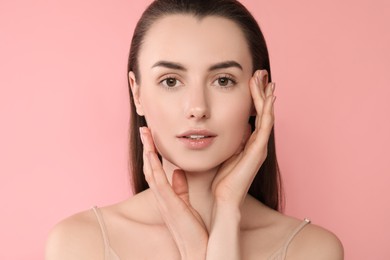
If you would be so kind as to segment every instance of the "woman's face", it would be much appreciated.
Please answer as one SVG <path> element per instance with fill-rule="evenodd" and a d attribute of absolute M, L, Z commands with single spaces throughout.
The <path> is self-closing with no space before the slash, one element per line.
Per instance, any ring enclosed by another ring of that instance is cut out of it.
<path fill-rule="evenodd" d="M 252 63 L 248 45 L 240 28 L 233 22 L 224 18 L 209 16 L 200 20 L 190 15 L 169 15 L 158 20 L 153 24 L 145 36 L 138 58 L 140 75 L 140 80 L 137 85 L 134 80 L 134 74 L 130 73 L 132 89 L 138 114 L 144 116 L 151 131 L 157 148 L 163 159 L 163 164 L 171 164 L 186 171 L 193 172 L 205 171 L 217 167 L 235 153 L 243 143 L 248 134 L 248 120 L 252 110 L 252 100 L 249 88 L 249 81 L 252 75 Z"/>

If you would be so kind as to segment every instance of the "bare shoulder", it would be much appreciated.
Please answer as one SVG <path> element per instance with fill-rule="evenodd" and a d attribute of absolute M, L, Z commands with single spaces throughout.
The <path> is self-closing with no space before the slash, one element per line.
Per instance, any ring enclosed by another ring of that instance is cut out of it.
<path fill-rule="evenodd" d="M 53 227 L 48 237 L 46 244 L 46 248 L 45 259 L 48 260 L 76 259 L 103 259 L 104 253 L 104 245 L 99 225 L 94 213 L 91 209 L 76 214 L 63 220 Z"/>
<path fill-rule="evenodd" d="M 307 259 L 320 260 L 324 259 L 329 260 L 342 260 L 344 257 L 343 247 L 341 242 L 336 235 L 329 231 L 319 226 L 313 224 L 309 224 L 304 227 L 296 236 L 292 241 L 288 249 L 287 254 L 287 259 Z"/>
<path fill-rule="evenodd" d="M 152 207 L 150 202 L 153 198 L 151 192 L 145 191 L 131 197 L 118 203 L 98 208 L 106 227 L 107 235 L 110 241 L 110 247 L 124 255 L 130 251 L 134 253 L 138 245 L 147 239 L 146 234 L 154 234 L 155 229 L 164 221 L 155 214 L 156 210 Z M 105 250 L 102 232 L 97 218 L 93 210 L 89 209 L 71 216 L 63 220 L 53 227 L 49 235 L 46 244 L 46 260 L 81 259 L 86 260 L 91 259 L 95 260 L 104 259 Z M 123 241 L 131 241 L 131 243 L 123 243 Z M 140 239 L 141 236 L 146 239 Z"/>
<path fill-rule="evenodd" d="M 280 256 L 280 252 L 284 252 L 285 246 L 288 244 L 286 259 L 290 259 L 333 260 L 339 260 L 343 259 L 343 248 L 339 239 L 331 232 L 323 228 L 313 224 L 306 224 L 300 229 L 305 222 L 299 219 L 283 214 L 264 205 L 253 198 L 248 196 L 244 203 L 243 210 L 245 213 L 242 220 L 245 223 L 244 230 L 249 230 L 248 234 L 248 238 L 244 244 L 246 252 L 248 252 L 248 259 L 254 259 L 265 258 L 276 255 Z M 289 242 L 292 235 L 293 237 L 290 243 Z"/>

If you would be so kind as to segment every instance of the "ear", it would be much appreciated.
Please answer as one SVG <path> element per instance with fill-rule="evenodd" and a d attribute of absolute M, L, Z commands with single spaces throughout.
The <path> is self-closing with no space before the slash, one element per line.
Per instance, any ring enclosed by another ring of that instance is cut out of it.
<path fill-rule="evenodd" d="M 141 102 L 140 101 L 140 87 L 136 80 L 135 75 L 132 71 L 130 71 L 128 76 L 129 78 L 130 86 L 133 97 L 134 102 L 136 109 L 137 114 L 140 116 L 144 116 L 144 114 Z"/>

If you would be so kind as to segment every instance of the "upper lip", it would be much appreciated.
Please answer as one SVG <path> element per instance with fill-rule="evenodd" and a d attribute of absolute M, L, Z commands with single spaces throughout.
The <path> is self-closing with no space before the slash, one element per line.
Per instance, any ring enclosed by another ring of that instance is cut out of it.
<path fill-rule="evenodd" d="M 214 137 L 217 136 L 216 134 L 208 130 L 204 129 L 193 129 L 184 132 L 176 136 L 180 138 L 183 137 L 187 137 L 191 135 L 198 135 L 210 137 Z"/>

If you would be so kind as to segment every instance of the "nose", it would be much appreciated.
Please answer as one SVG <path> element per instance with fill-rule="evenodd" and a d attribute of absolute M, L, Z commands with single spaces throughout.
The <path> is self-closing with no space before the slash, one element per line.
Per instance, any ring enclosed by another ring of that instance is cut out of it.
<path fill-rule="evenodd" d="M 205 119 L 210 117 L 210 113 L 208 103 L 206 90 L 203 88 L 193 88 L 187 92 L 187 95 L 186 100 L 187 98 L 186 107 L 186 117 L 189 119 Z"/>

